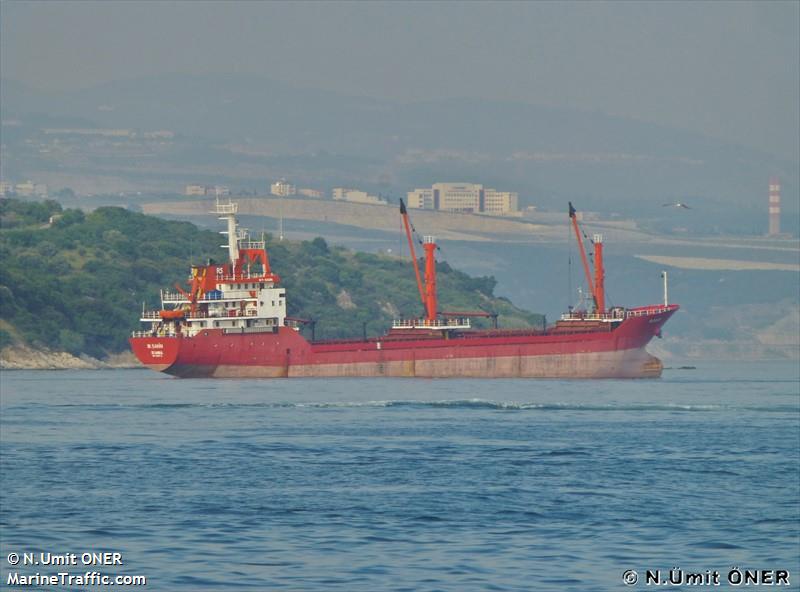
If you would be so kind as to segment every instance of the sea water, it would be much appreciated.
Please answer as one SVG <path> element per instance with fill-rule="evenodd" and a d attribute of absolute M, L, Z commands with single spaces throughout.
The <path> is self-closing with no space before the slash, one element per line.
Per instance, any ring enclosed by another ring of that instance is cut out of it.
<path fill-rule="evenodd" d="M 797 363 L 768 364 L 699 364 L 695 370 L 666 370 L 661 380 L 622 381 L 357 379 L 179 380 L 145 370 L 3 372 L 0 429 L 0 547 L 1 589 L 110 589 L 82 579 L 61 585 L 8 585 L 10 577 L 58 574 L 145 575 L 143 590 L 614 590 L 647 588 L 646 573 L 668 583 L 671 574 L 719 574 L 720 587 L 734 589 L 727 580 L 730 570 L 790 571 L 790 589 L 800 589 L 800 383 Z M 94 561 L 92 553 L 119 553 L 121 565 Z"/>

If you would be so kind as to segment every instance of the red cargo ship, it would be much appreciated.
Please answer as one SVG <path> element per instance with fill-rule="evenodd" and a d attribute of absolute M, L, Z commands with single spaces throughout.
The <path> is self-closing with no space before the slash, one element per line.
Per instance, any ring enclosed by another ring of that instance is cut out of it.
<path fill-rule="evenodd" d="M 437 311 L 435 245 L 433 237 L 424 237 L 425 267 L 423 276 L 418 267 L 407 212 L 401 200 L 401 209 L 422 304 L 427 314 L 422 318 L 396 320 L 384 336 L 359 339 L 309 341 L 300 333 L 299 320 L 286 316 L 286 295 L 278 276 L 271 269 L 264 241 L 252 240 L 236 223 L 237 204 L 217 202 L 213 213 L 227 222 L 229 263 L 194 266 L 186 289 L 176 285 L 176 292 L 162 291 L 160 311 L 143 312 L 141 321 L 150 325 L 148 330 L 135 332 L 129 342 L 134 353 L 146 367 L 180 377 L 349 377 L 362 376 L 408 377 L 643 378 L 660 376 L 663 364 L 644 349 L 652 338 L 660 334 L 661 327 L 679 307 L 666 301 L 662 304 L 629 309 L 605 307 L 602 236 L 594 235 L 594 275 L 590 269 L 575 211 L 570 203 L 569 216 L 578 242 L 592 302 L 587 310 L 571 310 L 552 325 L 538 329 L 474 329 L 469 319 L 489 313 L 458 313 Z"/>

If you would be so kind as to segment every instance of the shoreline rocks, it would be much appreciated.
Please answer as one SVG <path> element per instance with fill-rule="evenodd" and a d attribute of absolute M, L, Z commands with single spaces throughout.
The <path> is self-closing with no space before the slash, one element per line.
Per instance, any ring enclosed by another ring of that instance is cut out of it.
<path fill-rule="evenodd" d="M 24 345 L 16 345 L 3 348 L 0 352 L 0 370 L 51 370 L 78 369 L 82 370 L 93 369 L 141 368 L 142 366 L 131 352 L 125 352 L 109 355 L 105 360 L 100 360 L 87 355 L 75 356 L 66 352 L 38 349 L 34 349 Z"/>

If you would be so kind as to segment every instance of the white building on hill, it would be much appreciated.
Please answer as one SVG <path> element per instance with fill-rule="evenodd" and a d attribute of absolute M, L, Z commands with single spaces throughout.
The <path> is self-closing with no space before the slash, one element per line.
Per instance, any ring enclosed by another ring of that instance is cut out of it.
<path fill-rule="evenodd" d="M 519 208 L 517 192 L 503 192 L 490 188 L 484 188 L 482 184 L 459 183 L 436 183 L 430 188 L 419 188 L 407 193 L 408 206 L 413 208 L 472 213 L 482 213 L 494 215 L 515 215 Z"/>
<path fill-rule="evenodd" d="M 355 189 L 347 188 L 334 188 L 332 191 L 332 196 L 334 200 L 377 205 L 387 205 L 387 201 L 377 196 L 367 194 L 366 192 Z"/>
<path fill-rule="evenodd" d="M 275 196 L 287 197 L 289 196 L 296 195 L 297 191 L 295 185 L 292 184 L 286 181 L 286 179 L 280 179 L 279 181 L 275 182 L 270 185 L 270 193 Z"/>

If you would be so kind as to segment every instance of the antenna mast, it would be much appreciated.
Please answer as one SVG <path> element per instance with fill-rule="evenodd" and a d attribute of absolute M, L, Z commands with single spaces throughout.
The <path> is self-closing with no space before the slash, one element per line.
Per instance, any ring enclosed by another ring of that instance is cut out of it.
<path fill-rule="evenodd" d="M 219 233 L 227 235 L 228 241 L 228 245 L 221 245 L 222 248 L 227 248 L 229 252 L 229 256 L 231 264 L 235 265 L 239 258 L 239 238 L 237 231 L 236 214 L 238 210 L 238 204 L 232 202 L 226 203 L 221 203 L 218 196 L 215 203 L 215 209 L 211 212 L 219 217 L 219 219 L 227 221 L 227 230 Z"/>

